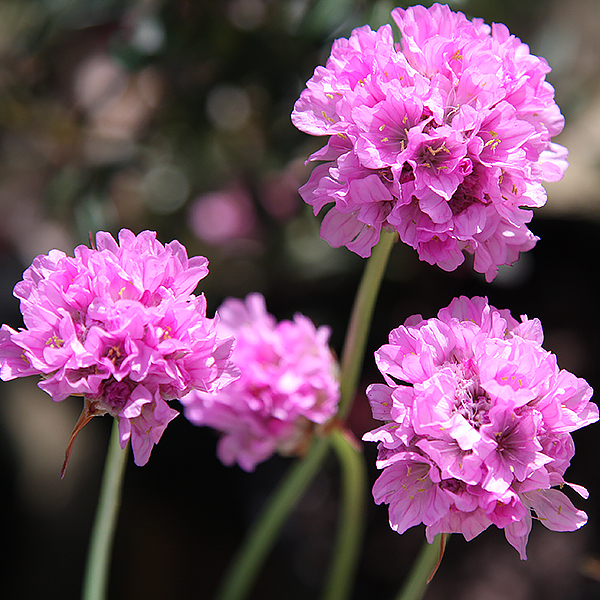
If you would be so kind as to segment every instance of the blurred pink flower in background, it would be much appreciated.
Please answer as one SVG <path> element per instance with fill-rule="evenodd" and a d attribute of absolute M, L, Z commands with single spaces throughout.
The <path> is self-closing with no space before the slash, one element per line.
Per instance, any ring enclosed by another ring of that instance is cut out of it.
<path fill-rule="evenodd" d="M 248 295 L 245 301 L 231 298 L 226 300 L 217 311 L 219 318 L 217 330 L 220 337 L 235 336 L 235 344 L 232 359 L 241 372 L 240 378 L 215 394 L 194 390 L 180 400 L 185 408 L 184 414 L 193 424 L 210 426 L 222 432 L 217 451 L 218 456 L 224 464 L 231 465 L 236 462 L 246 471 L 253 471 L 257 464 L 267 459 L 275 452 L 285 454 L 301 454 L 310 440 L 315 424 L 322 424 L 335 415 L 339 398 L 338 365 L 328 346 L 330 331 L 325 325 L 318 328 L 305 316 L 297 313 L 293 319 L 279 322 L 267 312 L 264 297 L 256 293 Z"/>
<path fill-rule="evenodd" d="M 259 199 L 264 210 L 274 219 L 281 222 L 288 221 L 297 215 L 303 204 L 297 191 L 305 177 L 306 167 L 301 160 L 295 159 L 289 163 L 281 170 L 268 173 L 262 179 L 259 191 Z"/>
<path fill-rule="evenodd" d="M 373 487 L 375 502 L 389 504 L 390 526 L 399 533 L 424 522 L 429 542 L 439 533 L 462 533 L 468 541 L 493 524 L 504 530 L 507 539 L 524 560 L 533 515 L 552 531 L 572 531 L 587 523 L 586 513 L 576 509 L 562 491 L 564 474 L 575 452 L 571 432 L 598 420 L 598 407 L 589 401 L 593 391 L 586 381 L 558 368 L 555 355 L 542 348 L 543 334 L 540 321 L 522 316 L 520 324 L 506 311 L 488 305 L 487 299 L 459 297 L 438 313 L 438 317 L 425 320 L 418 314 L 390 333 L 389 340 L 374 356 L 387 384 L 372 384 L 367 391 L 374 417 L 387 423 L 363 436 L 363 440 L 379 442 L 377 466 L 384 470 Z M 568 484 L 586 498 L 588 493 L 580 486 Z"/>
<path fill-rule="evenodd" d="M 236 189 L 209 192 L 200 196 L 193 201 L 189 209 L 188 216 L 189 227 L 199 239 L 210 244 L 217 245 L 225 244 L 233 240 L 246 237 L 252 234 L 256 225 L 256 217 L 251 198 L 244 189 L 235 188 Z"/>
<path fill-rule="evenodd" d="M 0 329 L 0 374 L 3 380 L 37 374 L 43 377 L 38 386 L 58 401 L 74 395 L 85 397 L 85 407 L 70 443 L 67 454 L 76 433 L 94 416 L 108 413 L 118 419 L 122 448 L 131 439 L 136 464 L 144 465 L 167 425 L 178 413 L 165 402 L 180 397 L 196 387 L 210 394 L 238 375 L 230 360 L 232 339 L 221 340 L 216 335 L 215 320 L 206 318 L 206 299 L 191 293 L 208 271 L 208 260 L 203 257 L 188 258 L 185 248 L 176 240 L 163 247 L 153 232 L 145 231 L 136 236 L 130 230 L 120 230 L 118 244 L 109 233 L 99 232 L 96 236 L 96 249 L 78 245 L 72 258 L 58 250 L 36 257 L 13 292 L 20 301 L 25 327 L 17 331 L 6 325 Z"/>
<path fill-rule="evenodd" d="M 321 236 L 334 247 L 345 246 L 365 258 L 378 241 L 382 227 L 397 231 L 401 240 L 417 250 L 420 259 L 452 272 L 464 261 L 463 251 L 474 255 L 474 268 L 492 281 L 499 265 L 515 263 L 520 252 L 531 249 L 538 239 L 526 228 L 533 212 L 523 209 L 544 206 L 547 197 L 541 181 L 559 181 L 567 166 L 567 149 L 550 141 L 563 129 L 564 119 L 554 100 L 554 89 L 544 79 L 550 69 L 545 60 L 535 56 L 501 24 L 487 25 L 480 19 L 471 20 L 437 3 L 430 8 L 418 6 L 391 12 L 403 38 L 395 45 L 389 24 L 374 32 L 367 26 L 353 30 L 351 38 L 335 40 L 326 67 L 318 67 L 294 107 L 292 122 L 301 130 L 312 135 L 331 136 L 325 146 L 311 156 L 309 161 L 322 161 L 299 192 L 316 214 L 327 204 L 334 203 L 322 221 Z"/>

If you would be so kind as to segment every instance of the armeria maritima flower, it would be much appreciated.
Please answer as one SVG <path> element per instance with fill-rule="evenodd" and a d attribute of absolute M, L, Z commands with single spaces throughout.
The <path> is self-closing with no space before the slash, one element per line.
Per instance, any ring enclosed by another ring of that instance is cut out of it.
<path fill-rule="evenodd" d="M 118 244 L 109 233 L 99 232 L 96 237 L 96 250 L 80 245 L 71 257 L 58 250 L 37 257 L 16 286 L 13 294 L 20 300 L 25 327 L 17 331 L 6 325 L 0 329 L 0 374 L 3 380 L 37 374 L 43 377 L 38 386 L 58 402 L 73 394 L 85 398 L 85 407 L 70 443 L 67 454 L 77 431 L 95 415 L 109 414 L 118 419 L 122 447 L 131 439 L 136 464 L 144 465 L 167 425 L 178 413 L 165 402 L 180 397 L 195 388 L 212 393 L 238 374 L 230 359 L 232 340 L 218 339 L 214 319 L 206 318 L 206 298 L 191 293 L 208 271 L 208 260 L 203 257 L 188 258 L 185 248 L 176 240 L 163 247 L 153 232 L 145 231 L 136 236 L 131 231 L 121 230 Z"/>
<path fill-rule="evenodd" d="M 376 362 L 387 383 L 370 385 L 367 391 L 374 417 L 387 423 L 363 436 L 363 440 L 379 442 L 377 467 L 384 470 L 373 487 L 375 502 L 389 504 L 390 526 L 400 533 L 419 523 L 425 523 L 427 539 L 431 542 L 437 533 L 462 533 L 468 541 L 492 524 L 504 530 L 507 539 L 524 560 L 533 515 L 552 531 L 573 531 L 586 523 L 586 513 L 576 509 L 561 489 L 565 483 L 563 476 L 575 452 L 571 432 L 598 420 L 598 407 L 590 401 L 592 390 L 584 380 L 558 368 L 555 355 L 542 348 L 543 335 L 540 321 L 522 316 L 520 324 L 505 310 L 496 310 L 482 297 L 470 299 L 461 296 L 439 312 L 437 318 L 423 320 L 418 314 L 390 333 L 389 342 L 376 352 Z M 585 488 L 569 484 L 586 498 Z"/>
<path fill-rule="evenodd" d="M 545 60 L 535 56 L 501 24 L 486 25 L 481 19 L 471 20 L 436 3 L 429 10 L 421 6 L 394 9 L 392 15 L 401 32 L 401 44 L 395 44 L 389 24 L 374 32 L 367 26 L 354 30 L 349 39 L 336 39 L 325 67 L 318 67 L 294 107 L 292 122 L 301 130 L 312 135 L 331 136 L 326 145 L 308 159 L 324 162 L 314 169 L 308 183 L 299 190 L 304 200 L 318 213 L 327 204 L 334 203 L 322 221 L 321 236 L 335 247 L 344 245 L 365 258 L 379 239 L 382 227 L 397 231 L 402 241 L 416 249 L 421 259 L 451 272 L 464 261 L 463 250 L 474 255 L 474 268 L 492 281 L 499 265 L 515 263 L 520 252 L 531 249 L 538 239 L 526 228 L 533 215 L 527 208 L 543 206 L 547 197 L 541 182 L 560 180 L 567 166 L 567 150 L 550 140 L 563 129 L 564 119 L 554 100 L 554 90 L 544 77 L 551 70 Z"/>
<path fill-rule="evenodd" d="M 220 460 L 228 466 L 236 462 L 246 471 L 250 471 L 277 451 L 285 455 L 302 453 L 316 424 L 323 424 L 336 413 L 339 396 L 338 367 L 328 345 L 330 330 L 325 325 L 318 328 L 306 317 L 297 313 L 292 320 L 278 321 L 267 312 L 264 297 L 257 293 L 248 295 L 245 301 L 237 299 L 227 299 L 218 310 L 219 320 L 217 330 L 220 336 L 234 336 L 236 341 L 232 359 L 241 372 L 240 378 L 213 395 L 197 390 L 182 398 L 185 416 L 195 425 L 208 425 L 222 432 L 217 451 Z"/>

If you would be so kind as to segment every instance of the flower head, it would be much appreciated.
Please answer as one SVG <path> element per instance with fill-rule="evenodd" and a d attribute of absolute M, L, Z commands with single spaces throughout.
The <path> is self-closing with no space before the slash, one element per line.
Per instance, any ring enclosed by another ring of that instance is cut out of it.
<path fill-rule="evenodd" d="M 336 413 L 339 396 L 339 384 L 337 376 L 337 364 L 328 346 L 330 330 L 324 326 L 316 328 L 308 318 L 300 314 L 295 315 L 293 321 L 286 320 L 279 322 L 267 312 L 264 297 L 258 293 L 248 295 L 245 301 L 228 298 L 217 311 L 220 318 L 217 329 L 220 336 L 234 336 L 236 341 L 232 359 L 241 372 L 240 378 L 213 395 L 196 389 L 181 399 L 185 409 L 185 416 L 195 425 L 208 425 L 222 432 L 217 451 L 220 460 L 228 466 L 236 462 L 247 471 L 252 471 L 258 463 L 264 461 L 277 451 L 283 454 L 299 454 L 304 450 L 315 425 L 324 423 Z"/>
<path fill-rule="evenodd" d="M 363 440 L 379 442 L 377 466 L 384 470 L 373 487 L 375 502 L 389 504 L 390 526 L 399 533 L 424 522 L 429 542 L 438 533 L 462 533 L 468 541 L 492 524 L 504 529 L 507 540 L 526 558 L 526 548 L 533 512 L 548 529 L 571 532 L 587 522 L 585 513 L 576 509 L 560 489 L 565 483 L 563 476 L 575 451 L 570 432 L 598 420 L 598 407 L 590 401 L 592 390 L 584 380 L 558 368 L 555 356 L 542 348 L 543 335 L 540 321 L 523 316 L 520 323 L 507 312 L 488 305 L 487 299 L 459 297 L 438 313 L 438 317 L 424 320 L 418 314 L 390 333 L 389 340 L 374 356 L 387 384 L 373 384 L 366 390 L 375 418 L 386 422 L 383 426 L 364 435 Z M 571 486 L 587 498 L 583 487 Z"/>
<path fill-rule="evenodd" d="M 321 236 L 333 246 L 344 245 L 361 256 L 368 257 L 383 227 L 398 231 L 401 240 L 416 249 L 421 259 L 451 271 L 464 261 L 463 251 L 474 254 L 474 268 L 492 281 L 499 265 L 515 263 L 520 252 L 531 249 L 538 239 L 526 228 L 533 215 L 527 208 L 543 206 L 547 197 L 541 182 L 560 180 L 567 166 L 566 149 L 550 141 L 563 128 L 564 120 L 554 100 L 554 90 L 544 77 L 550 70 L 544 59 L 536 57 L 501 24 L 487 25 L 480 19 L 471 20 L 437 3 L 428 9 L 421 6 L 394 9 L 392 15 L 401 32 L 401 44 L 395 44 L 389 24 L 374 32 L 367 26 L 353 30 L 349 39 L 336 39 L 326 66 L 317 68 L 294 107 L 291 120 L 302 132 L 330 137 L 326 145 L 308 160 L 325 161 L 314 169 L 309 182 L 299 190 L 303 198 L 317 213 L 327 204 L 334 203 L 322 222 Z"/>
<path fill-rule="evenodd" d="M 176 240 L 163 247 L 153 232 L 145 231 L 136 236 L 129 230 L 120 230 L 118 244 L 109 233 L 99 232 L 96 237 L 96 250 L 80 245 L 71 257 L 58 250 L 36 257 L 13 292 L 20 301 L 25 327 L 17 331 L 4 324 L 0 331 L 0 374 L 3 380 L 35 374 L 43 377 L 38 386 L 58 402 L 74 394 L 85 397 L 85 408 L 74 434 L 94 416 L 108 413 L 118 419 L 122 447 L 131 439 L 136 464 L 144 465 L 167 425 L 178 413 L 165 402 L 179 397 L 196 388 L 212 393 L 237 375 L 230 359 L 232 340 L 218 339 L 214 320 L 206 318 L 206 298 L 191 293 L 208 271 L 208 260 L 203 257 L 188 258 L 185 248 Z"/>

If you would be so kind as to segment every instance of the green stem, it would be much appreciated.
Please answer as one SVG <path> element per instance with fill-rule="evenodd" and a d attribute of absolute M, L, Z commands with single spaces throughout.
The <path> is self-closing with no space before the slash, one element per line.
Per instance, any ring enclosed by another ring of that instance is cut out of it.
<path fill-rule="evenodd" d="M 382 230 L 380 241 L 373 249 L 371 256 L 367 262 L 356 296 L 345 340 L 341 361 L 340 403 L 337 417 L 342 421 L 346 417 L 351 407 L 359 380 L 364 360 L 364 354 L 375 305 L 391 249 L 397 237 L 396 233 L 389 232 Z"/>
<path fill-rule="evenodd" d="M 319 469 L 329 449 L 329 438 L 315 438 L 308 454 L 301 460 L 296 463 L 279 485 L 260 517 L 249 531 L 243 545 L 223 579 L 223 583 L 217 595 L 217 600 L 240 600 L 246 596 L 254 583 L 263 562 L 272 546 L 283 523 Z"/>
<path fill-rule="evenodd" d="M 364 519 L 365 490 L 367 478 L 363 455 L 350 441 L 341 429 L 335 428 L 330 435 L 342 467 L 342 478 L 343 494 L 341 519 L 332 564 L 323 595 L 324 600 L 342 600 L 350 595 L 365 526 Z M 342 421 L 346 418 L 352 406 L 362 369 L 367 340 L 371 325 L 373 313 L 391 250 L 397 238 L 397 233 L 382 231 L 381 237 L 365 266 L 355 299 L 342 352 L 340 379 L 340 401 L 337 418 Z"/>
<path fill-rule="evenodd" d="M 365 505 L 365 491 L 367 480 L 367 471 L 361 448 L 356 446 L 356 441 L 349 438 L 343 430 L 337 428 L 331 432 L 331 440 L 342 467 L 342 506 L 339 529 L 334 552 L 334 557 L 323 596 L 323 600 L 342 600 L 349 597 L 351 592 L 355 574 L 365 527 L 364 511 Z"/>
<path fill-rule="evenodd" d="M 448 538 L 448 534 L 438 534 L 430 544 L 425 541 L 415 562 L 396 600 L 421 600 L 425 593 L 429 581 L 437 569 Z"/>
<path fill-rule="evenodd" d="M 82 600 L 103 600 L 106 596 L 111 555 L 118 513 L 120 505 L 123 478 L 128 452 L 120 447 L 118 425 L 118 421 L 114 418 L 104 470 L 97 510 L 90 540 L 83 587 Z"/>

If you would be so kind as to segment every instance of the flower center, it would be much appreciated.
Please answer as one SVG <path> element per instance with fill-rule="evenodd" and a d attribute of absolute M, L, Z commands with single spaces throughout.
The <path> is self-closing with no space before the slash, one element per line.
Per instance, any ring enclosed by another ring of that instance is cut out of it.
<path fill-rule="evenodd" d="M 430 144 L 424 144 L 421 148 L 416 157 L 419 166 L 431 169 L 439 170 L 448 168 L 443 165 L 451 151 L 446 146 L 444 141 L 438 141 Z"/>
<path fill-rule="evenodd" d="M 479 429 L 481 426 L 490 422 L 488 414 L 491 407 L 491 400 L 485 391 L 480 387 L 479 378 L 476 374 L 469 374 L 463 365 L 457 365 L 458 384 L 455 393 L 455 411 L 462 415 L 474 428 Z"/>
<path fill-rule="evenodd" d="M 377 173 L 381 182 L 385 185 L 393 184 L 393 176 L 390 166 L 385 168 L 377 169 Z"/>
<path fill-rule="evenodd" d="M 117 346 L 113 346 L 108 349 L 106 356 L 116 366 L 114 367 L 119 367 L 125 358 L 124 354 L 121 347 Z"/>

